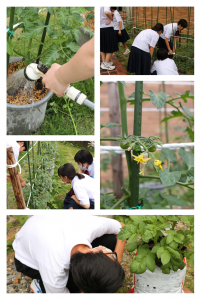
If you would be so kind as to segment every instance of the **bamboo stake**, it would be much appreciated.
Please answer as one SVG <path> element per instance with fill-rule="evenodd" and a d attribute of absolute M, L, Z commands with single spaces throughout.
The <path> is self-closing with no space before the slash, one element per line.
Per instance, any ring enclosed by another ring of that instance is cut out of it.
<path fill-rule="evenodd" d="M 17 203 L 18 209 L 26 209 L 26 206 L 21 185 L 20 178 L 16 165 L 16 167 L 10 168 L 8 169 L 9 171 L 10 176 L 16 201 Z M 15 160 L 13 149 L 12 147 L 8 147 L 7 150 L 7 165 L 13 165 L 16 163 Z"/>
<path fill-rule="evenodd" d="M 47 25 L 48 26 L 51 14 L 48 12 L 46 18 L 45 22 L 45 26 L 43 32 L 41 40 L 41 44 L 40 44 L 37 57 L 39 58 L 37 59 L 36 61 L 37 65 L 39 63 L 40 55 L 41 55 L 44 43 L 47 29 Z"/>
<path fill-rule="evenodd" d="M 11 38 L 11 32 L 13 31 L 14 15 L 15 11 L 15 7 L 11 7 L 10 17 L 9 28 L 10 34 L 8 31 L 7 33 L 7 37 L 8 39 Z M 8 74 L 8 70 L 9 64 L 10 54 L 7 53 L 7 76 Z"/>
<path fill-rule="evenodd" d="M 143 86 L 143 82 L 141 81 L 136 81 L 135 90 L 135 98 L 134 117 L 134 130 L 133 134 L 136 136 L 141 136 L 141 131 L 142 111 L 142 102 Z M 132 207 L 136 207 L 138 206 L 139 196 L 139 178 L 140 164 L 133 160 L 132 161 L 132 171 L 130 187 L 131 189 L 131 195 L 130 206 Z M 138 155 L 138 152 L 133 151 L 133 155 Z"/>

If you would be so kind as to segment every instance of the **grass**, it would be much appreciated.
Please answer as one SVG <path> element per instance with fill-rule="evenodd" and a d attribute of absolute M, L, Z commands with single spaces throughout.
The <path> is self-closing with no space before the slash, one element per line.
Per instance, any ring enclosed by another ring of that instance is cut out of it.
<path fill-rule="evenodd" d="M 70 190 L 71 186 L 70 185 L 66 185 L 62 183 L 59 176 L 58 175 L 58 169 L 62 164 L 67 163 L 72 163 L 77 171 L 78 171 L 78 167 L 74 160 L 74 158 L 75 154 L 81 149 L 86 147 L 73 144 L 71 143 L 73 142 L 57 142 L 57 147 L 59 151 L 59 156 L 55 161 L 55 166 L 53 179 L 57 182 L 53 184 L 53 188 L 52 197 L 58 209 L 63 209 L 64 207 L 63 201 L 64 201 L 66 193 Z M 29 181 L 29 177 L 27 160 L 27 156 L 26 156 L 23 161 L 24 161 L 24 165 L 22 167 L 22 175 L 21 173 L 22 178 Z M 13 191 L 12 191 L 9 196 L 8 204 L 10 209 L 17 209 L 17 205 L 15 199 Z M 7 181 L 7 194 L 12 185 L 11 183 Z M 90 147 L 86 148 L 90 151 L 93 156 L 94 156 L 94 149 Z M 23 152 L 19 154 L 19 160 L 24 154 Z M 35 156 L 37 155 L 35 152 Z M 26 203 L 27 199 L 25 199 Z M 49 206 L 52 208 L 54 207 Z"/>
<path fill-rule="evenodd" d="M 194 75 L 194 60 L 192 59 L 194 56 L 194 41 L 190 41 L 189 39 L 187 44 L 187 40 L 183 38 L 181 41 L 181 45 L 182 46 L 178 47 L 178 39 L 177 41 L 177 45 L 176 54 L 173 58 L 178 68 L 179 72 L 179 74 L 183 74 Z M 119 51 L 115 52 L 115 54 L 121 64 L 128 75 L 133 75 L 133 73 L 131 73 L 127 72 L 128 61 L 129 55 L 122 55 L 125 50 L 125 49 L 119 42 L 118 47 L 119 47 Z M 129 34 L 131 38 L 127 41 L 127 45 L 130 50 L 133 41 L 133 38 L 131 34 Z M 156 56 L 156 50 L 155 48 L 154 53 L 152 59 L 152 64 L 153 66 L 153 62 L 157 59 Z M 182 33 L 182 37 L 187 37 L 187 35 Z M 191 35 L 190 37 L 191 39 L 195 36 Z M 186 56 L 189 58 L 184 57 L 180 57 L 182 56 Z M 128 29 L 127 32 L 131 32 Z M 138 30 L 137 35 L 139 32 Z"/>

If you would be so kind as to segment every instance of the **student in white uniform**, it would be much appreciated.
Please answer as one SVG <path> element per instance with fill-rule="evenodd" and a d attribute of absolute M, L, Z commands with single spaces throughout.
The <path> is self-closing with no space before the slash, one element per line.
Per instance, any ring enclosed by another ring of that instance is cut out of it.
<path fill-rule="evenodd" d="M 88 175 L 94 179 L 95 177 L 95 168 L 94 159 L 91 153 L 86 149 L 80 149 L 76 154 L 74 158 L 75 162 L 77 162 L 79 168 L 79 172 L 77 173 L 83 173 Z"/>
<path fill-rule="evenodd" d="M 118 45 L 116 37 L 114 33 L 113 23 L 112 21 L 113 19 L 110 7 L 100 7 L 100 51 L 102 59 L 101 69 L 112 70 L 116 68 L 114 67 L 112 62 L 110 62 L 111 57 L 113 52 L 118 51 Z"/>
<path fill-rule="evenodd" d="M 154 63 L 151 69 L 151 74 L 154 75 L 179 75 L 178 73 L 178 69 L 173 59 L 168 58 L 168 52 L 166 49 L 160 48 L 162 49 L 158 49 L 157 54 L 157 59 Z"/>
<path fill-rule="evenodd" d="M 12 146 L 13 151 L 15 159 L 15 162 L 18 162 L 19 153 L 21 153 L 23 151 L 27 151 L 27 145 L 29 148 L 29 141 L 10 141 L 6 143 L 6 147 Z M 22 186 L 25 186 L 26 185 L 26 181 L 19 175 L 20 181 Z M 6 174 L 7 178 L 8 181 L 11 182 L 11 179 L 9 174 Z"/>
<path fill-rule="evenodd" d="M 123 45 L 125 49 L 124 55 L 129 54 L 130 52 L 126 43 L 130 38 L 130 37 L 126 31 L 126 29 L 124 27 L 123 21 L 118 11 L 117 12 L 117 7 L 111 7 L 111 11 L 113 12 L 113 19 L 114 29 L 118 43 L 121 42 Z"/>
<path fill-rule="evenodd" d="M 69 163 L 67 163 L 59 167 L 58 171 L 58 175 L 59 175 L 62 182 L 71 184 L 71 188 L 70 192 L 67 193 L 64 202 L 64 208 L 67 209 L 94 209 L 95 193 L 95 183 L 94 179 L 89 176 L 85 174 L 81 174 L 77 173 L 73 165 Z"/>
<path fill-rule="evenodd" d="M 163 48 L 167 50 L 169 54 L 169 58 L 171 58 L 173 57 L 172 53 L 176 51 L 176 44 L 177 38 L 180 34 L 182 30 L 188 26 L 187 22 L 185 19 L 181 19 L 177 22 L 179 23 L 171 23 L 164 26 L 164 29 L 162 34 L 161 34 L 158 42 L 159 48 Z M 171 39 L 174 35 L 174 47 L 172 47 Z"/>
<path fill-rule="evenodd" d="M 153 55 L 154 49 L 158 41 L 159 37 L 159 36 L 163 31 L 163 26 L 161 23 L 157 23 L 152 29 L 147 29 L 142 31 L 137 35 L 132 44 L 131 51 L 129 58 L 127 70 L 130 73 L 135 73 L 135 75 L 150 75 L 150 69 L 151 59 Z"/>
<path fill-rule="evenodd" d="M 117 235 L 124 224 L 112 219 L 94 216 L 90 216 L 82 217 L 74 215 L 73 217 L 54 214 L 50 216 L 31 216 L 16 235 L 13 244 L 13 248 L 15 252 L 15 263 L 17 271 L 22 273 L 31 278 L 34 279 L 31 284 L 31 290 L 36 293 L 114 293 L 121 287 L 125 277 L 125 273 L 121 266 L 122 257 L 126 241 L 117 240 Z"/>

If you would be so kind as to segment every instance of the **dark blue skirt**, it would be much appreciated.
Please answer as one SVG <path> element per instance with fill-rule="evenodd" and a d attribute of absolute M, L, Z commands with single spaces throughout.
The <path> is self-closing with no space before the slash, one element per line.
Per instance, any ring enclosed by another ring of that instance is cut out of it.
<path fill-rule="evenodd" d="M 70 196 L 70 190 L 66 195 L 64 202 L 64 209 L 70 209 L 68 208 L 73 207 L 73 209 L 86 209 L 82 207 L 75 202 Z M 94 201 L 90 200 L 90 208 L 88 209 L 94 209 Z"/>
<path fill-rule="evenodd" d="M 158 44 L 159 49 L 163 48 L 167 50 L 167 52 L 169 52 L 167 47 L 166 44 L 165 40 L 163 38 L 159 37 Z M 169 44 L 170 48 L 173 52 L 173 49 L 172 44 L 170 39 Z M 168 58 L 173 58 L 173 55 L 168 55 Z"/>
<path fill-rule="evenodd" d="M 130 73 L 135 73 L 135 75 L 150 75 L 150 71 L 151 57 L 150 53 L 144 51 L 140 49 L 133 46 L 132 45 L 131 50 L 129 57 L 127 71 Z"/>
<path fill-rule="evenodd" d="M 121 36 L 118 34 L 118 30 L 114 30 L 115 32 L 118 43 L 121 42 L 123 43 L 128 42 L 126 41 L 130 39 L 130 37 L 124 28 L 123 30 L 121 30 L 122 35 Z"/>
<path fill-rule="evenodd" d="M 112 53 L 119 50 L 118 45 L 118 44 L 115 33 L 113 27 L 108 27 L 104 28 L 100 28 L 100 52 L 107 53 Z"/>

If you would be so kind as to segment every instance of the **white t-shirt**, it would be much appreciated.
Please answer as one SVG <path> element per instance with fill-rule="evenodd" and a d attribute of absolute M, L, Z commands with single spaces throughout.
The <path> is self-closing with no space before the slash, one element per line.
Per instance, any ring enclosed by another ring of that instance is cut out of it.
<path fill-rule="evenodd" d="M 85 205 L 90 203 L 89 199 L 95 201 L 95 183 L 94 179 L 89 176 L 85 174 L 81 174 L 86 178 L 79 179 L 78 176 L 75 176 L 72 181 L 71 183 L 71 187 L 72 187 L 77 198 L 80 202 L 80 204 Z"/>
<path fill-rule="evenodd" d="M 14 154 L 15 160 L 15 162 L 18 162 L 19 153 L 20 145 L 15 141 L 10 141 L 6 143 L 7 148 L 8 146 L 12 146 Z"/>
<path fill-rule="evenodd" d="M 153 65 L 151 69 L 151 73 L 152 73 L 156 70 L 157 71 L 157 75 L 179 75 L 178 73 L 178 69 L 174 61 L 175 60 L 169 59 L 171 58 L 167 58 L 164 60 L 156 60 Z"/>
<path fill-rule="evenodd" d="M 110 7 L 100 7 L 100 28 L 113 27 L 113 23 L 111 20 L 110 24 L 106 25 L 105 23 L 109 21 L 110 19 L 106 16 L 105 12 L 109 12 L 112 13 L 110 9 Z"/>
<path fill-rule="evenodd" d="M 116 9 L 113 14 L 114 14 L 113 18 L 114 30 L 119 30 L 119 22 L 122 22 L 121 30 L 125 29 L 124 28 L 123 20 L 122 19 L 118 11 Z"/>
<path fill-rule="evenodd" d="M 164 28 L 163 33 L 159 36 L 165 40 L 167 37 L 169 42 L 170 40 L 170 38 L 175 35 L 176 31 L 178 30 L 177 28 L 178 24 L 176 23 L 171 23 L 164 26 Z"/>
<path fill-rule="evenodd" d="M 72 217 L 55 214 L 51 214 L 51 216 L 33 216 L 29 218 L 21 229 L 16 235 L 13 243 L 13 247 L 15 251 L 15 257 L 24 264 L 34 269 L 39 270 L 46 292 L 47 293 L 70 293 L 66 286 L 68 280 L 69 272 L 71 251 L 74 246 L 80 244 L 86 245 L 90 248 L 92 248 L 91 244 L 93 240 L 105 234 L 113 234 L 117 235 L 119 233 L 121 226 L 118 221 L 107 218 L 92 216 L 87 216 L 83 217 L 77 216 Z"/>
<path fill-rule="evenodd" d="M 142 50 L 149 53 L 150 52 L 149 49 L 150 46 L 154 48 L 155 48 L 157 42 L 159 38 L 159 34 L 155 31 L 151 29 L 148 29 L 141 31 L 136 37 L 131 45 Z"/>
<path fill-rule="evenodd" d="M 89 165 L 88 169 L 87 169 L 89 173 L 89 176 L 93 178 L 94 180 L 95 176 L 95 166 L 94 159 L 93 157 L 93 161 L 91 165 Z"/>

